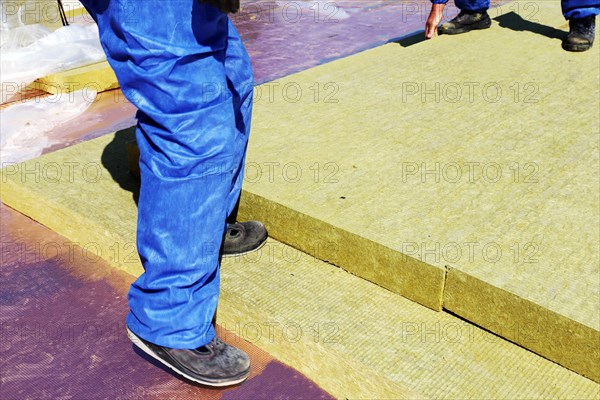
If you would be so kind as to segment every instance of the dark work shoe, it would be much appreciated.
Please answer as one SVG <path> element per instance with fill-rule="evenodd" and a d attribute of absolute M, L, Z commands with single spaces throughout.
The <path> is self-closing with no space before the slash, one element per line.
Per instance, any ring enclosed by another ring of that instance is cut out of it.
<path fill-rule="evenodd" d="M 234 223 L 228 225 L 223 241 L 222 252 L 222 257 L 231 257 L 245 254 L 260 249 L 266 242 L 268 235 L 266 228 L 261 222 L 255 221 L 247 221 L 249 222 Z"/>
<path fill-rule="evenodd" d="M 570 32 L 565 40 L 563 41 L 562 46 L 564 50 L 575 52 L 580 52 L 588 50 L 592 47 L 595 35 L 595 15 L 583 18 L 575 18 L 569 20 Z"/>
<path fill-rule="evenodd" d="M 250 369 L 250 360 L 246 353 L 232 346 L 228 345 L 216 337 L 208 344 L 197 349 L 187 350 L 173 349 L 156 345 L 146 341 L 127 329 L 127 335 L 134 344 L 144 352 L 168 367 L 180 375 L 192 381 L 206 385 L 218 387 L 232 385 L 242 382 L 248 377 Z"/>
<path fill-rule="evenodd" d="M 486 29 L 491 27 L 491 20 L 487 12 L 475 13 L 460 10 L 462 11 L 453 19 L 441 25 L 438 29 L 438 34 L 459 34 L 468 32 L 474 30 Z"/>

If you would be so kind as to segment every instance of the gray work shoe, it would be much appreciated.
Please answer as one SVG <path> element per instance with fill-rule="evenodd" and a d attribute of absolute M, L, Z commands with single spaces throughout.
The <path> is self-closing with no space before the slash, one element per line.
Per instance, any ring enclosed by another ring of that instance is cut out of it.
<path fill-rule="evenodd" d="M 127 335 L 136 346 L 149 355 L 180 375 L 192 381 L 206 385 L 218 387 L 232 385 L 242 382 L 248 377 L 250 369 L 250 360 L 247 354 L 240 350 L 223 342 L 216 336 L 209 344 L 190 350 L 173 349 L 153 344 L 137 336 L 127 328 Z"/>
<path fill-rule="evenodd" d="M 261 222 L 255 221 L 247 221 L 249 222 L 234 223 L 228 225 L 223 241 L 222 252 L 222 257 L 231 257 L 245 254 L 260 249 L 266 242 L 268 235 L 266 228 Z"/>
<path fill-rule="evenodd" d="M 563 49 L 572 52 L 580 52 L 588 50 L 592 47 L 595 35 L 595 16 L 590 16 L 585 18 L 575 18 L 569 20 L 570 32 L 569 34 L 562 44 Z"/>
<path fill-rule="evenodd" d="M 459 14 L 453 19 L 441 25 L 438 29 L 438 34 L 459 34 L 468 32 L 474 30 L 486 29 L 491 27 L 491 20 L 487 12 L 483 12 L 477 13 L 461 10 Z"/>

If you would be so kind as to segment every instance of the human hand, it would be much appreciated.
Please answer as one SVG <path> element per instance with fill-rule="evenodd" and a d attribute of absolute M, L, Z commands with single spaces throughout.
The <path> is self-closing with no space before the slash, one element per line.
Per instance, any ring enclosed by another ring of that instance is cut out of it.
<path fill-rule="evenodd" d="M 235 13 L 239 10 L 240 6 L 240 0 L 197 0 L 201 3 L 207 3 L 217 8 L 221 11 L 225 13 Z"/>
<path fill-rule="evenodd" d="M 443 16 L 443 11 L 446 4 L 432 4 L 431 10 L 428 18 L 426 24 L 425 31 L 425 35 L 426 39 L 430 39 L 435 36 L 437 36 L 438 27 Z"/>

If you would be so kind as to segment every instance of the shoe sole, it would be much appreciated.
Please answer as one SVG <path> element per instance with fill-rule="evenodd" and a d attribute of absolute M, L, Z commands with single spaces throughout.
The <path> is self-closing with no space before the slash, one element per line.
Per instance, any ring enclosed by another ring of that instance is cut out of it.
<path fill-rule="evenodd" d="M 562 48 L 567 51 L 574 52 L 583 52 L 588 50 L 592 48 L 592 45 L 585 45 L 567 44 L 563 43 Z"/>
<path fill-rule="evenodd" d="M 208 386 L 217 387 L 221 387 L 234 385 L 245 381 L 249 375 L 249 371 L 242 377 L 231 380 L 204 380 L 197 377 L 194 377 L 180 370 L 160 357 L 151 349 L 143 343 L 144 342 L 128 328 L 126 328 L 128 336 L 132 343 L 145 353 L 169 368 L 173 371 L 189 380 Z"/>
<path fill-rule="evenodd" d="M 441 34 L 451 35 L 458 34 L 466 33 L 473 30 L 480 30 L 487 29 L 491 27 L 491 20 L 486 20 L 488 21 L 481 21 L 472 25 L 457 29 L 448 30 L 438 29 L 438 33 Z"/>
<path fill-rule="evenodd" d="M 268 237 L 259 245 L 259 246 L 253 249 L 238 253 L 228 254 L 222 254 L 222 258 L 232 258 L 245 255 L 259 250 L 260 249 L 266 244 Z"/>

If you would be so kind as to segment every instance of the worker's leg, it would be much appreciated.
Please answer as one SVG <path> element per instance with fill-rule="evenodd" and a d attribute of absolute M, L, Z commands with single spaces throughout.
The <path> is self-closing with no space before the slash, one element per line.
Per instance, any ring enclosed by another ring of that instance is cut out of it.
<path fill-rule="evenodd" d="M 228 90 L 232 95 L 234 110 L 236 129 L 238 134 L 236 138 L 234 151 L 236 160 L 240 160 L 236 166 L 232 187 L 227 200 L 227 209 L 228 215 L 234 211 L 240 194 L 243 179 L 245 155 L 247 147 L 250 130 L 254 82 L 249 56 L 233 24 L 229 20 L 229 25 L 228 29 L 229 33 L 228 45 L 226 51 L 225 68 Z"/>
<path fill-rule="evenodd" d="M 235 147 L 236 158 L 239 162 L 234 173 L 231 191 L 227 198 L 228 226 L 222 249 L 222 257 L 235 256 L 257 250 L 265 243 L 268 235 L 265 226 L 257 221 L 237 222 L 237 208 L 243 179 L 245 155 L 249 137 L 252 108 L 252 101 L 254 81 L 249 58 L 240 38 L 231 22 L 229 22 L 229 38 L 226 52 L 225 67 L 227 78 L 228 91 L 232 94 L 236 124 L 236 128 L 238 132 Z"/>
<path fill-rule="evenodd" d="M 138 249 L 145 271 L 132 286 L 129 294 L 130 312 L 127 319 L 128 326 L 138 336 L 157 345 L 180 349 L 193 349 L 210 342 L 215 334 L 211 323 L 219 293 L 219 252 L 235 176 L 239 171 L 246 139 L 241 138 L 237 126 L 244 119 L 236 116 L 233 96 L 226 90 L 213 90 L 228 87 L 225 65 L 229 25 L 228 17 L 216 9 L 193 0 L 147 1 L 87 0 L 86 4 L 99 24 L 101 39 L 111 65 L 115 71 L 125 96 L 139 108 L 137 138 L 140 149 L 141 186 L 138 216 Z"/>

